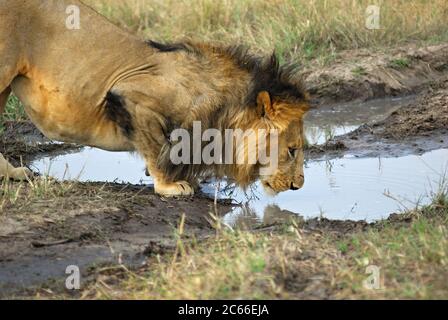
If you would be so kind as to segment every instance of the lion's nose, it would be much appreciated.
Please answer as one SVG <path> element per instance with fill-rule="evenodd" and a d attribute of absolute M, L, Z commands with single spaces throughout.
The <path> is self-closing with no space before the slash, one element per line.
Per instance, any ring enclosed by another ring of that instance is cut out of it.
<path fill-rule="evenodd" d="M 302 176 L 300 176 L 300 181 L 298 183 L 292 182 L 291 182 L 290 186 L 290 190 L 297 190 L 301 188 L 304 184 L 304 177 Z"/>

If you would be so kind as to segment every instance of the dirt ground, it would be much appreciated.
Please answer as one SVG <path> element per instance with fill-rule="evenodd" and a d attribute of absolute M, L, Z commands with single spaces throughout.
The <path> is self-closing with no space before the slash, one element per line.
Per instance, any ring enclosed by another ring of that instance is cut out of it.
<path fill-rule="evenodd" d="M 353 100 L 362 101 L 384 97 L 408 95 L 417 93 L 433 84 L 437 84 L 446 74 L 448 70 L 448 44 L 433 46 L 419 48 L 414 45 L 376 52 L 369 50 L 347 50 L 336 57 L 335 61 L 332 61 L 328 67 L 318 69 L 311 67 L 302 72 L 305 84 L 313 99 L 315 106 Z"/>
<path fill-rule="evenodd" d="M 176 240 L 173 235 L 181 219 L 185 213 L 185 232 L 192 239 L 202 240 L 214 233 L 214 219 L 211 213 L 222 215 L 232 210 L 228 201 L 220 201 L 216 209 L 212 200 L 201 194 L 189 199 L 164 199 L 156 196 L 150 187 L 114 184 L 88 183 L 60 183 L 52 181 L 38 188 L 23 183 L 20 187 L 9 182 L 7 190 L 19 193 L 21 201 L 3 203 L 0 215 L 0 297 L 15 295 L 24 296 L 34 288 L 65 280 L 65 268 L 71 264 L 78 264 L 86 278 L 93 277 L 95 268 L 116 263 L 122 263 L 130 267 L 142 266 L 148 256 L 173 249 Z M 419 153 L 435 149 L 448 147 L 448 82 L 445 75 L 448 70 L 448 44 L 424 49 L 401 48 L 392 53 L 373 54 L 366 52 L 349 52 L 339 58 L 332 67 L 325 70 L 307 70 L 304 74 L 316 107 L 332 102 L 367 99 L 408 94 L 416 94 L 416 100 L 396 111 L 383 121 L 368 123 L 351 133 L 332 139 L 326 145 L 310 147 L 307 151 L 309 158 L 325 155 L 337 157 L 348 153 L 360 156 L 397 155 Z M 4 132 L 0 137 L 0 151 L 15 164 L 22 162 L 27 164 L 37 155 L 74 148 L 79 146 L 49 143 L 29 122 L 16 123 L 6 123 Z M 365 222 L 318 220 L 306 221 L 306 228 L 323 232 L 338 232 L 343 233 L 368 227 Z M 358 66 L 356 73 L 353 66 Z"/>
<path fill-rule="evenodd" d="M 216 211 L 213 201 L 200 195 L 187 199 L 164 199 L 154 195 L 152 188 L 137 186 L 110 184 L 74 183 L 69 186 L 67 192 L 59 196 L 37 199 L 19 206 L 5 207 L 0 219 L 0 296 L 15 294 L 26 288 L 38 287 L 50 279 L 57 279 L 64 275 L 66 266 L 73 264 L 79 266 L 84 275 L 88 276 L 90 268 L 107 264 L 122 263 L 131 267 L 141 266 L 148 256 L 168 250 L 174 246 L 176 240 L 173 236 L 182 216 L 185 214 L 184 237 L 199 240 L 213 233 L 214 220 L 210 213 Z M 221 214 L 225 214 L 231 207 L 221 200 L 217 208 Z"/>
<path fill-rule="evenodd" d="M 348 154 L 362 157 L 395 156 L 401 156 L 411 154 L 421 154 L 429 151 L 448 147 L 448 79 L 441 79 L 441 81 L 433 84 L 415 97 L 414 101 L 393 112 L 384 120 L 364 124 L 359 128 L 347 134 L 335 137 L 327 142 L 324 146 L 313 147 L 308 151 L 311 157 L 318 157 L 324 154 L 328 157 Z"/>
<path fill-rule="evenodd" d="M 22 162 L 26 164 L 36 157 L 43 154 L 53 152 L 62 152 L 65 150 L 79 148 L 79 146 L 68 144 L 54 143 L 43 136 L 42 134 L 31 122 L 25 121 L 16 122 L 12 121 L 6 121 L 3 123 L 4 131 L 0 135 L 0 151 L 13 165 L 18 165 Z"/>

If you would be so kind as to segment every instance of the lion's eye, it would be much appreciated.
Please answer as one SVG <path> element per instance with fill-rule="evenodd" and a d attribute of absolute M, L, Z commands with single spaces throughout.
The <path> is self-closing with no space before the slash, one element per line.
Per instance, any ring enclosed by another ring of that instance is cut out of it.
<path fill-rule="evenodd" d="M 298 149 L 296 148 L 291 147 L 289 148 L 288 149 L 288 154 L 290 158 L 295 158 L 297 155 Z"/>

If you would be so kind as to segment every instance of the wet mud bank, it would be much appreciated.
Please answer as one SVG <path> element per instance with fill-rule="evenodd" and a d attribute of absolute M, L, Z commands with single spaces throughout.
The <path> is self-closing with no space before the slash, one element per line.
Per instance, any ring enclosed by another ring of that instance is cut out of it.
<path fill-rule="evenodd" d="M 448 81 L 446 78 L 433 85 L 420 95 L 416 96 L 404 106 L 391 112 L 385 119 L 366 123 L 351 132 L 330 139 L 321 146 L 313 146 L 308 150 L 310 158 L 315 158 L 325 154 L 326 157 L 335 157 L 349 154 L 358 157 L 394 157 L 412 154 L 419 154 L 438 149 L 448 148 Z"/>
<path fill-rule="evenodd" d="M 228 203 L 222 199 L 215 205 L 213 201 L 199 194 L 190 199 L 164 199 L 154 195 L 153 190 L 149 187 L 112 184 L 75 184 L 66 196 L 39 199 L 23 206 L 19 212 L 12 210 L 0 216 L 0 297 L 21 295 L 45 285 L 64 291 L 65 273 L 67 266 L 74 265 L 79 267 L 83 278 L 87 281 L 97 268 L 114 265 L 124 265 L 130 268 L 142 266 L 149 256 L 162 253 L 175 247 L 176 241 L 175 235 L 181 226 L 184 238 L 199 241 L 213 233 L 215 221 L 211 214 L 217 210 L 223 214 L 230 210 Z"/>
<path fill-rule="evenodd" d="M 37 157 L 43 154 L 47 154 L 53 152 L 63 152 L 69 150 L 75 150 L 80 147 L 76 145 L 55 142 L 48 139 L 29 121 L 5 121 L 3 124 L 3 131 L 0 135 L 0 152 L 14 165 L 27 164 Z"/>

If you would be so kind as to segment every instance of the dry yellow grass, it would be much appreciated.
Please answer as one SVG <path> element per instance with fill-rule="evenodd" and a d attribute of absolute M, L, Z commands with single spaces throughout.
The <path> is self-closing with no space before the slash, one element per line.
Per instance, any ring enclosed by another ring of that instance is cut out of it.
<path fill-rule="evenodd" d="M 332 269 L 331 263 L 339 254 L 336 248 L 319 244 L 322 236 L 316 235 L 305 236 L 295 224 L 278 233 L 231 232 L 227 231 L 218 232 L 216 237 L 200 243 L 184 242 L 181 237 L 174 253 L 156 257 L 148 262 L 148 266 L 144 271 L 132 272 L 126 269 L 112 274 L 108 271 L 103 275 L 98 276 L 96 282 L 81 293 L 84 298 L 116 299 L 257 299 L 294 298 L 299 295 L 320 297 L 320 291 L 312 289 L 302 292 L 295 291 L 303 285 L 294 282 L 303 280 L 307 284 L 307 278 Z M 314 260 L 300 259 L 312 251 L 316 252 Z"/>
<path fill-rule="evenodd" d="M 266 52 L 275 49 L 281 56 L 305 61 L 317 57 L 329 57 L 339 50 L 361 48 L 381 47 L 400 44 L 410 41 L 436 42 L 448 39 L 448 32 L 446 26 L 448 22 L 448 2 L 444 0 L 344 0 L 340 1 L 332 0 L 274 0 L 268 1 L 258 0 L 108 0 L 84 0 L 116 23 L 148 38 L 167 41 L 189 37 L 196 39 L 226 43 L 242 43 L 250 45 L 253 49 Z M 380 6 L 380 30 L 365 29 L 366 9 L 371 4 Z"/>

